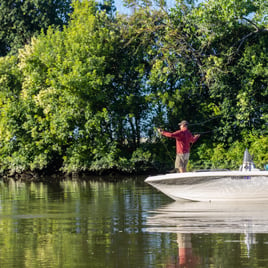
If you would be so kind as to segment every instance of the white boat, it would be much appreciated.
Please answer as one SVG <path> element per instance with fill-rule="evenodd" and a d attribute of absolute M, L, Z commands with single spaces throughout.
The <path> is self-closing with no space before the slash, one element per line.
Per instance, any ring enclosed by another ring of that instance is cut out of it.
<path fill-rule="evenodd" d="M 268 171 L 262 171 L 256 168 L 247 150 L 244 152 L 244 158 L 243 163 L 239 170 L 240 171 L 201 171 L 197 172 L 175 173 L 153 176 L 148 177 L 145 182 L 151 185 L 171 198 L 175 200 L 207 201 L 229 201 L 264 200 L 268 200 Z"/>

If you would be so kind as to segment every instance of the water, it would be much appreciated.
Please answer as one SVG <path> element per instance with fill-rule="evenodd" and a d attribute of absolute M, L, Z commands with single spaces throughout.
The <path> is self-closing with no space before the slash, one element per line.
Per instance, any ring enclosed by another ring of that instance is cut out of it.
<path fill-rule="evenodd" d="M 72 181 L 65 181 L 55 184 L 31 183 L 0 183 L 0 267 L 7 268 L 59 267 L 66 268 L 86 267 L 95 268 L 115 268 L 192 267 L 268 267 L 268 259 L 267 255 L 268 245 L 268 225 L 266 204 L 260 203 L 250 207 L 237 205 L 230 207 L 198 203 L 175 203 L 170 199 L 143 182 L 143 179 L 128 179 L 116 183 L 90 181 L 86 182 Z"/>

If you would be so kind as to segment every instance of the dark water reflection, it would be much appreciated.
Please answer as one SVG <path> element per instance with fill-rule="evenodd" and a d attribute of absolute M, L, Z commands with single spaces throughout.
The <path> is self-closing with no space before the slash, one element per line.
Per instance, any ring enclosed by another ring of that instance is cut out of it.
<path fill-rule="evenodd" d="M 207 207 L 191 207 L 175 203 L 148 185 L 143 184 L 143 179 L 127 179 L 118 183 L 66 181 L 56 184 L 33 183 L 29 184 L 12 182 L 8 184 L 0 183 L 0 267 L 8 268 L 13 267 L 26 268 L 41 267 L 88 267 L 92 268 L 99 267 L 112 268 L 131 267 L 135 268 L 168 267 L 268 267 L 268 261 L 266 257 L 268 237 L 266 233 L 267 223 L 266 218 L 259 215 L 268 215 L 265 204 L 260 204 L 252 210 L 257 211 L 251 221 L 258 219 L 251 231 L 236 227 L 247 223 L 235 212 L 242 209 L 235 207 L 231 214 L 226 215 L 226 208 L 213 208 L 209 213 Z M 233 217 L 236 223 L 225 228 Z M 211 212 L 216 212 L 213 224 L 211 220 Z"/>

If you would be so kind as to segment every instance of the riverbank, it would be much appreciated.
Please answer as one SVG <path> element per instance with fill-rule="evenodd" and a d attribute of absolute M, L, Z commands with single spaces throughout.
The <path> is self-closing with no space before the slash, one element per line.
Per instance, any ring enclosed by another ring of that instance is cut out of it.
<path fill-rule="evenodd" d="M 108 181 L 121 181 L 128 177 L 132 177 L 134 178 L 141 177 L 145 178 L 150 175 L 154 175 L 159 174 L 159 171 L 155 169 L 155 170 L 151 169 L 153 170 L 149 170 L 141 172 L 133 172 L 129 173 L 116 170 L 104 170 L 101 172 L 84 171 L 67 173 L 62 172 L 58 171 L 54 172 L 36 171 L 27 171 L 20 173 L 15 173 L 11 174 L 7 173 L 1 175 L 3 182 L 7 182 L 11 180 L 13 181 L 32 182 L 45 182 L 49 183 L 56 182 L 64 180 L 85 180 Z M 162 173 L 166 173 L 163 170 Z"/>

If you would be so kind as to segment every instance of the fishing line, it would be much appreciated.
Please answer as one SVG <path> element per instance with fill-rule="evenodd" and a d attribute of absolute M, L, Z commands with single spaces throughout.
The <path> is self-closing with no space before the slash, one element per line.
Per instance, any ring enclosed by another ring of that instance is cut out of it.
<path fill-rule="evenodd" d="M 218 118 L 223 117 L 223 115 L 220 115 L 216 116 L 204 121 L 196 123 L 189 123 L 189 126 L 198 126 L 203 125 L 213 120 Z M 268 104 L 261 104 L 263 105 L 256 106 L 255 109 L 265 107 L 265 109 L 268 105 Z M 203 133 L 204 134 L 212 132 L 214 132 L 214 130 L 210 131 L 202 132 L 198 132 L 201 134 Z M 231 117 L 235 117 L 235 115 L 231 115 Z"/>
<path fill-rule="evenodd" d="M 218 115 L 220 116 L 216 116 L 207 120 L 197 123 L 189 123 L 189 126 L 202 125 L 215 119 L 224 116 L 222 115 Z"/>
<path fill-rule="evenodd" d="M 197 123 L 192 123 L 188 125 L 190 126 L 197 126 L 204 125 L 213 120 L 218 118 L 223 117 L 223 115 L 219 115 L 217 116 L 216 116 L 207 120 Z M 191 133 L 196 134 L 202 134 L 202 135 L 210 133 L 215 133 L 221 131 L 221 127 L 217 127 L 219 128 L 215 128 L 211 130 L 205 131 L 194 131 Z M 229 115 L 229 119 L 230 117 L 235 118 L 235 115 L 230 116 Z M 205 125 L 204 127 L 206 127 Z"/>
<path fill-rule="evenodd" d="M 199 126 L 207 124 L 207 123 L 212 121 L 223 116 L 224 115 L 219 115 L 217 116 L 216 116 L 207 120 L 201 122 L 195 123 L 189 123 L 189 126 Z M 191 132 L 195 135 L 198 134 L 202 135 L 215 132 L 219 131 L 219 129 L 211 129 L 213 130 L 203 131 L 199 131 Z"/>
<path fill-rule="evenodd" d="M 199 134 L 203 135 L 206 134 L 220 131 L 222 130 L 219 128 L 216 129 L 210 130 L 209 131 L 199 132 L 192 132 L 194 135 Z"/>

